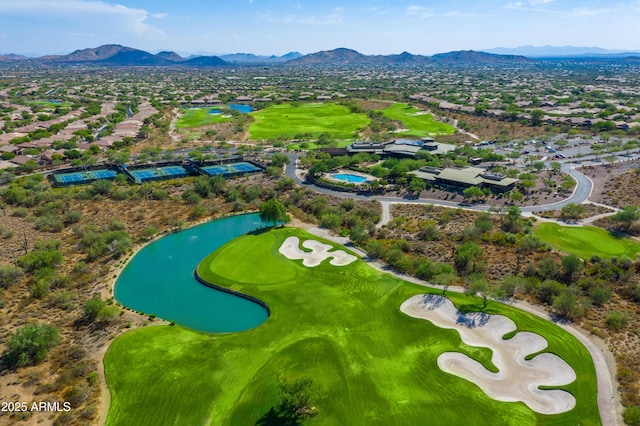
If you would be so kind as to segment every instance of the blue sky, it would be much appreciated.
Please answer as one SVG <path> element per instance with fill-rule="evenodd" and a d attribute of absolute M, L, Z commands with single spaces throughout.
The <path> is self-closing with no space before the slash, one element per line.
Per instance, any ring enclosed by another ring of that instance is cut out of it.
<path fill-rule="evenodd" d="M 0 53 L 45 54 L 65 54 L 77 49 L 115 43 L 150 51 L 173 50 L 182 54 L 201 53 L 217 54 L 243 52 L 280 55 L 292 51 L 307 53 L 343 47 L 352 48 L 366 54 L 387 54 L 408 51 L 415 54 L 431 54 L 457 50 L 514 47 L 525 45 L 590 46 L 624 50 L 640 50 L 640 1 L 560 0 L 394 0 L 290 0 L 184 0 L 180 1 L 142 0 L 0 0 Z"/>

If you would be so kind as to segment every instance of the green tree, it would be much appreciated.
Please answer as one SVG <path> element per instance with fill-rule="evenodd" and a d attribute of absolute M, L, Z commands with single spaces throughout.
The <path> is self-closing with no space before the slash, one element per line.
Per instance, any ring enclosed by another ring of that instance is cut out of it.
<path fill-rule="evenodd" d="M 562 257 L 561 262 L 564 276 L 567 282 L 571 283 L 576 276 L 581 273 L 584 268 L 584 265 L 581 259 L 575 255 L 572 254 Z"/>
<path fill-rule="evenodd" d="M 3 362 L 10 368 L 23 367 L 29 365 L 38 363 L 47 358 L 49 349 L 58 344 L 60 341 L 58 328 L 54 326 L 46 324 L 28 324 L 19 329 L 15 333 L 6 344 L 6 348 L 3 354 Z"/>
<path fill-rule="evenodd" d="M 285 223 L 289 221 L 289 217 L 287 214 L 285 205 L 274 198 L 261 203 L 259 207 L 259 213 L 261 221 L 267 223 L 272 222 L 274 227 L 278 222 Z"/>
<path fill-rule="evenodd" d="M 425 181 L 419 178 L 413 178 L 409 184 L 409 190 L 410 192 L 419 194 L 426 189 L 426 185 Z"/>
<path fill-rule="evenodd" d="M 313 383 L 312 379 L 299 379 L 295 380 L 284 380 L 280 382 L 279 388 L 278 403 L 273 407 L 255 424 L 262 426 L 276 425 L 283 426 L 292 426 L 301 425 L 305 419 L 316 415 L 316 409 L 310 403 L 311 394 Z"/>
<path fill-rule="evenodd" d="M 493 223 L 491 220 L 491 216 L 488 212 L 483 212 L 479 214 L 474 223 L 474 228 L 481 234 L 489 232 L 493 229 Z"/>
<path fill-rule="evenodd" d="M 543 257 L 538 263 L 538 275 L 543 279 L 547 279 L 554 278 L 558 273 L 558 265 L 556 261 L 551 257 Z"/>
<path fill-rule="evenodd" d="M 463 196 L 468 199 L 471 200 L 475 199 L 479 199 L 485 196 L 485 195 L 481 188 L 480 188 L 476 186 L 472 186 L 463 190 Z"/>
<path fill-rule="evenodd" d="M 640 218 L 640 207 L 633 205 L 626 206 L 611 217 L 614 222 L 618 222 L 622 224 L 625 230 L 629 230 L 632 224 Z"/>
<path fill-rule="evenodd" d="M 534 109 L 531 113 L 531 121 L 532 125 L 537 126 L 541 124 L 542 123 L 542 119 L 544 116 L 544 111 L 543 111 L 539 109 Z"/>
<path fill-rule="evenodd" d="M 569 319 L 575 319 L 583 317 L 585 313 L 584 307 L 579 301 L 575 291 L 572 287 L 564 290 L 553 300 L 553 306 L 554 308 L 560 316 Z"/>
<path fill-rule="evenodd" d="M 472 241 L 467 241 L 460 246 L 457 253 L 456 258 L 454 262 L 454 266 L 459 273 L 466 273 L 470 271 L 475 272 L 476 268 L 476 262 L 478 257 L 482 255 L 483 251 L 479 245 Z"/>
<path fill-rule="evenodd" d="M 272 155 L 271 160 L 271 165 L 275 167 L 281 167 L 285 165 L 290 163 L 290 161 L 289 157 L 285 154 L 280 153 L 276 153 Z"/>
<path fill-rule="evenodd" d="M 503 229 L 507 232 L 515 233 L 519 232 L 522 226 L 521 215 L 521 210 L 516 206 L 510 206 L 507 211 L 507 213 L 504 217 L 503 225 Z"/>
<path fill-rule="evenodd" d="M 473 277 L 470 281 L 466 290 L 467 293 L 473 295 L 480 297 L 482 299 L 483 305 L 482 310 L 486 309 L 488 302 L 490 298 L 494 293 L 494 289 L 493 285 L 489 284 L 484 277 Z"/>

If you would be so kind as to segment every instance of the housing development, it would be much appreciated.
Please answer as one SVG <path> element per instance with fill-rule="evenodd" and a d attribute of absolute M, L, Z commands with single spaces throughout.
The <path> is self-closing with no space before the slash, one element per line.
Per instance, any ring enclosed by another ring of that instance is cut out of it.
<path fill-rule="evenodd" d="M 66 54 L 29 58 L 0 54 L 0 424 L 111 425 L 203 424 L 211 425 L 614 424 L 640 425 L 640 240 L 640 63 L 637 56 L 533 58 L 468 51 L 432 55 L 367 55 L 348 49 L 269 57 L 244 54 L 184 57 L 167 51 L 156 54 L 111 43 Z"/>

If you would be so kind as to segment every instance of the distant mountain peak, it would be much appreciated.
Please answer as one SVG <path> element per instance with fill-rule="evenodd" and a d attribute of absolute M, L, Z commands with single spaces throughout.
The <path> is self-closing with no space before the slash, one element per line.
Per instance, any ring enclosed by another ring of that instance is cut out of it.
<path fill-rule="evenodd" d="M 158 53 L 155 56 L 172 61 L 182 61 L 185 59 L 175 52 L 171 51 L 162 51 Z"/>
<path fill-rule="evenodd" d="M 614 50 L 595 47 L 563 46 L 553 46 L 549 45 L 541 46 L 535 46 L 528 45 L 512 48 L 502 48 L 504 47 L 483 50 L 484 52 L 498 54 L 508 54 L 521 55 L 533 58 L 573 57 L 621 57 L 640 54 L 640 52 L 636 52 L 621 50 Z"/>
<path fill-rule="evenodd" d="M 185 60 L 174 52 L 160 52 L 157 56 L 148 52 L 115 44 L 109 44 L 93 48 L 77 50 L 67 55 L 60 56 L 44 57 L 39 59 L 47 62 L 60 63 L 82 63 L 106 66 L 161 66 L 178 65 L 183 64 L 189 66 L 203 66 L 203 67 L 227 65 L 227 62 L 215 56 L 195 58 L 191 60 Z"/>

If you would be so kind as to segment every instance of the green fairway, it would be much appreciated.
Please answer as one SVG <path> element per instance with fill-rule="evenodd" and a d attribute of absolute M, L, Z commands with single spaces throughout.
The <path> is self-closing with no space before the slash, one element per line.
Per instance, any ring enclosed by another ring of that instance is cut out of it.
<path fill-rule="evenodd" d="M 451 125 L 440 122 L 434 120 L 432 114 L 425 114 L 420 110 L 402 103 L 396 103 L 383 110 L 383 114 L 390 119 L 400 121 L 408 131 L 400 133 L 403 137 L 415 137 L 419 138 L 423 137 L 443 135 L 449 135 L 455 133 L 455 128 Z"/>
<path fill-rule="evenodd" d="M 294 150 L 314 150 L 320 148 L 321 146 L 313 142 L 301 142 L 297 143 L 287 144 L 287 149 Z M 354 142 L 351 140 L 347 141 L 333 141 L 325 146 L 331 147 L 344 148 L 352 144 Z"/>
<path fill-rule="evenodd" d="M 226 122 L 231 121 L 231 117 L 225 113 L 225 111 L 219 108 L 213 108 L 208 107 L 204 108 L 187 108 L 182 110 L 182 114 L 176 123 L 176 127 L 177 129 L 200 127 L 209 124 Z M 213 109 L 220 110 L 223 114 L 212 114 L 208 113 Z"/>
<path fill-rule="evenodd" d="M 250 139 L 255 140 L 286 139 L 295 139 L 305 135 L 315 138 L 319 137 L 322 133 L 326 133 L 330 139 L 352 139 L 357 137 L 358 131 L 369 124 L 370 120 L 366 115 L 362 114 L 351 113 L 347 107 L 331 103 L 307 103 L 297 106 L 287 104 L 275 105 L 249 114 L 256 120 L 249 125 Z"/>
<path fill-rule="evenodd" d="M 634 260 L 640 250 L 640 244 L 628 238 L 618 237 L 614 236 L 604 229 L 589 226 L 581 227 L 564 227 L 554 223 L 542 223 L 535 229 L 534 233 L 541 239 L 549 244 L 556 249 L 569 253 L 574 254 L 584 259 L 588 259 L 595 255 L 602 258 L 621 257 L 627 257 Z"/>
<path fill-rule="evenodd" d="M 577 339 L 554 324 L 508 306 L 491 301 L 488 311 L 510 317 L 521 331 L 532 331 L 545 337 L 549 343 L 548 349 L 568 362 L 577 374 L 576 381 L 562 388 L 572 393 L 577 401 L 576 407 L 567 413 L 550 416 L 537 414 L 522 403 L 506 403 L 493 400 L 472 383 L 441 371 L 435 361 L 442 352 L 455 351 L 464 353 L 491 368 L 491 350 L 464 345 L 457 331 L 436 327 L 431 322 L 406 316 L 398 307 L 411 296 L 436 291 L 406 282 L 373 269 L 361 260 L 342 267 L 331 266 L 327 260 L 315 268 L 304 267 L 301 260 L 291 261 L 278 251 L 286 237 L 296 236 L 303 240 L 318 238 L 296 228 L 279 228 L 245 235 L 230 242 L 206 257 L 197 268 L 199 275 L 208 281 L 255 297 L 269 304 L 271 316 L 257 328 L 238 333 L 206 335 L 175 326 L 148 327 L 128 332 L 112 342 L 105 357 L 105 373 L 112 396 L 107 425 L 237 425 L 274 424 L 258 422 L 277 402 L 279 379 L 312 379 L 310 403 L 317 408 L 317 415 L 305 421 L 309 425 L 447 425 L 470 424 L 533 425 L 600 424 L 597 406 L 595 369 L 588 352 Z M 482 305 L 481 301 L 462 294 L 446 294 L 458 305 Z"/>
<path fill-rule="evenodd" d="M 41 106 L 47 108 L 52 108 L 52 109 L 57 107 L 64 108 L 69 108 L 72 106 L 71 102 L 63 101 L 50 101 L 42 100 L 40 101 L 34 101 L 28 102 L 28 104 Z"/>

